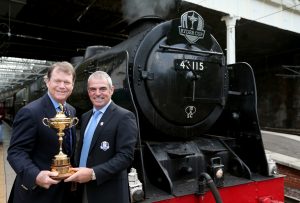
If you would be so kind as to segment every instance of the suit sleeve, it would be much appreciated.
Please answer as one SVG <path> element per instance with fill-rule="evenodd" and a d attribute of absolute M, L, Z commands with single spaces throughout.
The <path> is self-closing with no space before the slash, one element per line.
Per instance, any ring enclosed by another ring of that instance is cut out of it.
<path fill-rule="evenodd" d="M 119 123 L 117 127 L 116 144 L 116 153 L 111 159 L 104 163 L 93 167 L 94 171 L 95 171 L 97 184 L 99 185 L 106 181 L 110 179 L 116 174 L 128 168 L 132 162 L 134 158 L 134 150 L 137 138 L 138 131 L 137 129 L 136 118 L 132 112 L 127 112 L 121 119 L 120 117 Z"/>
<path fill-rule="evenodd" d="M 17 113 L 13 124 L 12 135 L 9 148 L 8 149 L 8 154 L 7 159 L 10 164 L 16 173 L 21 176 L 23 181 L 23 185 L 29 189 L 34 188 L 35 184 L 36 177 L 40 171 L 38 167 L 32 162 L 30 155 L 35 145 L 36 136 L 37 132 L 37 126 L 33 116 L 29 109 L 23 108 Z"/>

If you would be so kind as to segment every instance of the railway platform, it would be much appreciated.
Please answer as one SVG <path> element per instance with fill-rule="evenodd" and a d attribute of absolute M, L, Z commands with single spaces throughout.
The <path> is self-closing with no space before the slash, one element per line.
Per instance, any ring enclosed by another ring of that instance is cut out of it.
<path fill-rule="evenodd" d="M 300 170 L 300 136 L 294 135 L 290 135 L 281 133 L 277 133 L 268 131 L 262 131 L 262 134 L 266 153 L 270 155 L 272 159 L 276 162 L 279 167 L 279 169 L 283 171 L 286 167 L 299 172 Z M 7 151 L 11 134 L 11 128 L 5 121 L 2 125 L 3 141 L 0 145 L 0 202 L 6 203 L 10 193 L 15 176 L 15 174 L 6 159 L 7 155 Z M 300 181 L 298 179 L 295 183 L 299 188 L 295 190 L 290 190 L 286 192 L 292 193 L 296 193 L 296 195 L 300 195 Z"/>

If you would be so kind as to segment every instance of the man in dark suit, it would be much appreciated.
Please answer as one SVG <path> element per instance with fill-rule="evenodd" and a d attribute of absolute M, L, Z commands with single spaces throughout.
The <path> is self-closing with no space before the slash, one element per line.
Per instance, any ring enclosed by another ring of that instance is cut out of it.
<path fill-rule="evenodd" d="M 108 74 L 102 71 L 96 71 L 88 78 L 88 94 L 93 105 L 93 109 L 82 115 L 80 136 L 77 151 L 77 162 L 80 167 L 75 169 L 77 172 L 64 181 L 80 182 L 83 187 L 83 202 L 94 203 L 129 203 L 130 201 L 127 169 L 131 164 L 133 160 L 134 152 L 138 131 L 135 115 L 131 112 L 115 104 L 111 99 L 114 89 L 111 79 Z M 95 120 L 96 126 L 92 127 Z"/>
<path fill-rule="evenodd" d="M 16 173 L 16 178 L 9 198 L 9 202 L 18 203 L 56 203 L 67 202 L 63 199 L 70 190 L 69 184 L 53 179 L 53 176 L 58 176 L 57 172 L 50 171 L 52 160 L 55 155 L 59 153 L 59 144 L 56 130 L 43 125 L 42 118 L 53 118 L 59 110 L 57 108 L 60 104 L 64 105 L 71 117 L 75 116 L 75 109 L 70 105 L 66 103 L 67 98 L 71 95 L 73 89 L 75 78 L 75 72 L 73 66 L 67 62 L 59 62 L 52 65 L 49 69 L 45 80 L 48 90 L 48 92 L 40 98 L 30 103 L 19 110 L 14 120 L 12 128 L 12 135 L 9 146 L 7 159 Z M 64 138 L 62 149 L 65 153 L 72 157 L 74 150 L 66 152 L 67 146 L 75 146 L 76 136 L 76 129 L 73 127 L 70 134 L 72 143 L 66 143 Z"/>

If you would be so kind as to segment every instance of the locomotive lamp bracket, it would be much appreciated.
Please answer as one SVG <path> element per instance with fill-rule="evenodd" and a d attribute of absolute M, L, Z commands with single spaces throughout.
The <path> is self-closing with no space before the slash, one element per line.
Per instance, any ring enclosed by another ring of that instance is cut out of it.
<path fill-rule="evenodd" d="M 141 71 L 140 69 L 141 74 L 141 78 L 145 80 L 145 79 L 150 80 L 154 80 L 154 73 L 153 72 L 145 71 Z"/>
<path fill-rule="evenodd" d="M 138 65 L 138 69 L 137 67 L 139 74 L 139 76 L 137 80 L 138 81 L 138 85 L 140 86 L 142 81 L 145 80 L 154 80 L 154 73 L 152 72 L 147 71 L 143 70 L 142 66 Z"/>
<path fill-rule="evenodd" d="M 268 163 L 268 174 L 269 176 L 273 176 L 278 175 L 278 169 L 275 161 L 271 158 L 271 154 L 266 154 L 266 158 Z"/>
<path fill-rule="evenodd" d="M 224 165 L 223 165 L 220 157 L 214 157 L 210 159 L 210 165 L 208 166 L 209 168 L 210 174 L 217 187 L 222 187 L 224 184 Z"/>

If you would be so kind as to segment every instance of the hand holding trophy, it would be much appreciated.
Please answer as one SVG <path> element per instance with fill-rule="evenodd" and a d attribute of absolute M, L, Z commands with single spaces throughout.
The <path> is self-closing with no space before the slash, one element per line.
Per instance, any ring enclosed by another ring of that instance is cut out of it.
<path fill-rule="evenodd" d="M 57 134 L 59 137 L 59 154 L 55 155 L 52 161 L 51 170 L 52 171 L 58 172 L 58 176 L 53 177 L 53 179 L 61 180 L 66 178 L 73 174 L 74 173 L 71 169 L 70 159 L 67 155 L 62 152 L 62 148 L 63 138 L 65 134 L 62 130 L 70 128 L 73 126 L 77 125 L 77 124 L 79 120 L 77 117 L 71 118 L 72 117 L 67 117 L 64 112 L 63 105 L 60 104 L 61 111 L 57 112 L 56 116 L 53 118 L 43 118 L 42 121 L 44 125 L 55 129 L 59 132 Z"/>

